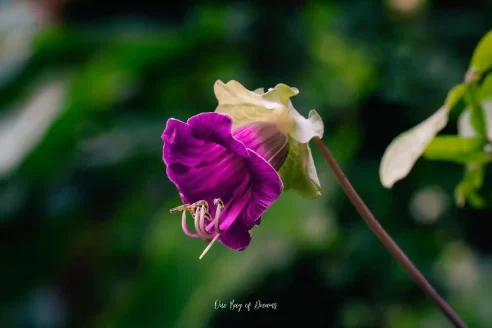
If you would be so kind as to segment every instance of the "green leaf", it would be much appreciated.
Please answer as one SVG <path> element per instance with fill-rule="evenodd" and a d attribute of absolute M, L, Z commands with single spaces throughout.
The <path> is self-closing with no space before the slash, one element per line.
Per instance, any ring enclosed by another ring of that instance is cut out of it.
<path fill-rule="evenodd" d="M 450 161 L 459 163 L 482 162 L 487 160 L 490 155 L 483 151 L 483 141 L 479 138 L 467 138 L 451 135 L 447 135 L 445 136 L 438 136 L 432 140 L 424 152 L 423 157 L 430 160 L 439 160 Z"/>
<path fill-rule="evenodd" d="M 459 84 L 451 89 L 448 93 L 445 103 L 445 105 L 450 109 L 448 110 L 453 110 L 455 106 L 456 106 L 462 101 L 466 91 L 466 85 L 464 84 Z"/>
<path fill-rule="evenodd" d="M 309 198 L 318 198 L 321 194 L 321 189 L 320 184 L 314 164 L 311 151 L 308 144 L 302 144 L 297 142 L 291 137 L 289 137 L 289 145 L 290 145 L 288 157 L 278 172 L 284 184 L 284 190 L 292 189 L 298 192 L 302 196 Z"/>
<path fill-rule="evenodd" d="M 478 93 L 478 97 L 483 103 L 483 101 L 492 100 L 492 74 L 488 74 L 482 82 L 479 89 Z"/>
<path fill-rule="evenodd" d="M 470 108 L 466 108 L 460 115 L 458 119 L 457 125 L 458 133 L 460 136 L 468 138 L 477 137 L 475 130 L 472 125 L 471 118 L 471 112 Z M 484 119 L 485 124 L 487 132 L 486 131 L 486 136 L 488 140 L 492 140 L 492 101 L 491 101 L 481 103 L 481 108 L 483 109 Z"/>
<path fill-rule="evenodd" d="M 391 188 L 395 182 L 402 179 L 408 175 L 417 160 L 423 153 L 429 144 L 434 138 L 438 132 L 444 128 L 448 121 L 449 108 L 445 105 L 424 121 L 410 130 L 402 134 L 393 140 L 386 150 L 382 158 L 379 172 L 382 185 L 387 188 Z"/>
<path fill-rule="evenodd" d="M 480 41 L 475 49 L 475 50 L 470 63 L 470 70 L 479 74 L 492 69 L 492 31 L 489 31 Z"/>
<path fill-rule="evenodd" d="M 466 101 L 469 106 L 470 110 L 470 122 L 471 126 L 475 132 L 476 136 L 483 139 L 487 139 L 487 129 L 486 122 L 485 113 L 478 99 L 478 87 L 476 82 L 472 82 L 468 87 L 465 96 Z"/>
<path fill-rule="evenodd" d="M 466 167 L 465 176 L 455 189 L 455 197 L 457 205 L 461 207 L 463 206 L 467 200 L 473 207 L 480 208 L 485 206 L 485 200 L 478 194 L 478 190 L 482 187 L 484 179 L 485 171 L 485 165 L 481 164 L 477 164 L 468 164 Z"/>

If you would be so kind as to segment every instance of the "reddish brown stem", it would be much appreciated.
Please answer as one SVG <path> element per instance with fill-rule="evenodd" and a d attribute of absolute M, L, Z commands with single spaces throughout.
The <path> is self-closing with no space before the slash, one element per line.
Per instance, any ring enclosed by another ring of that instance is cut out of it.
<path fill-rule="evenodd" d="M 372 213 L 362 200 L 345 175 L 335 159 L 329 150 L 324 144 L 320 138 L 314 138 L 314 142 L 326 160 L 328 164 L 334 173 L 338 181 L 345 193 L 364 220 L 369 227 L 395 259 L 407 272 L 420 287 L 436 304 L 456 327 L 463 328 L 468 327 L 460 318 L 451 307 L 438 293 L 415 266 L 411 261 L 393 240 L 379 223 Z"/>

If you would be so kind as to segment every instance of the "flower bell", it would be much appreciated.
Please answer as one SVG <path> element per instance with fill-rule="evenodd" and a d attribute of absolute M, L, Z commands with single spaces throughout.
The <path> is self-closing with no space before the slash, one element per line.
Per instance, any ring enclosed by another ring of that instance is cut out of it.
<path fill-rule="evenodd" d="M 220 81 L 215 84 L 215 91 L 219 104 L 215 112 L 202 113 L 192 117 L 186 122 L 170 119 L 163 133 L 163 159 L 169 179 L 176 185 L 184 205 L 171 209 L 171 213 L 182 212 L 182 225 L 184 233 L 191 237 L 205 239 L 209 244 L 200 257 L 201 259 L 217 239 L 231 249 L 241 251 L 248 247 L 252 238 L 251 229 L 261 224 L 261 216 L 278 198 L 286 186 L 310 197 L 320 196 L 320 187 L 310 150 L 307 144 L 312 137 L 323 137 L 323 123 L 316 111 L 311 111 L 308 119 L 303 118 L 293 107 L 288 98 L 298 93 L 297 89 L 281 84 L 267 93 L 249 91 L 235 81 L 224 84 Z M 191 232 L 187 225 L 187 213 L 193 217 L 196 232 Z"/>
<path fill-rule="evenodd" d="M 280 195 L 283 190 L 283 184 L 276 170 L 264 158 L 241 142 L 241 136 L 250 138 L 249 131 L 240 130 L 239 136 L 234 136 L 232 129 L 233 122 L 230 116 L 213 112 L 199 114 L 190 118 L 186 123 L 174 119 L 170 119 L 162 136 L 164 142 L 163 157 L 168 177 L 177 187 L 184 205 L 174 209 L 170 212 L 183 211 L 183 230 L 190 237 L 200 237 L 208 241 L 218 240 L 230 248 L 236 250 L 243 250 L 249 245 L 251 238 L 251 229 L 258 224 L 261 216 Z M 186 211 L 194 216 L 196 233 L 191 233 L 186 226 Z"/>

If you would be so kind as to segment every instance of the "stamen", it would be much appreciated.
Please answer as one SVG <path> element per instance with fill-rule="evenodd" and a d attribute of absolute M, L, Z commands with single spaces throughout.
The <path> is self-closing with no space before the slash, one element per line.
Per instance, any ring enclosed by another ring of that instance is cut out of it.
<path fill-rule="evenodd" d="M 191 204 L 184 204 L 174 208 L 170 209 L 170 213 L 173 214 L 177 212 L 183 211 L 187 211 L 190 212 L 191 215 L 194 215 L 196 209 L 201 206 L 205 206 L 208 212 L 208 202 L 205 200 L 201 200 Z"/>
<path fill-rule="evenodd" d="M 215 230 L 216 234 L 202 253 L 199 258 L 201 260 L 204 256 L 210 249 L 215 242 L 220 236 L 221 233 L 219 227 L 219 222 L 221 210 L 225 207 L 224 206 L 223 202 L 219 199 L 215 199 L 214 201 L 214 205 L 216 205 L 216 214 L 214 219 L 215 221 Z M 203 230 L 204 231 L 210 236 L 211 236 L 208 232 L 207 233 L 204 227 Z M 200 223 L 203 224 L 203 222 Z"/>
<path fill-rule="evenodd" d="M 186 204 L 182 205 L 181 205 L 177 207 L 170 209 L 170 213 L 173 214 L 177 212 L 189 210 L 187 209 L 192 205 Z"/>
<path fill-rule="evenodd" d="M 206 230 L 204 224 L 204 220 L 205 216 L 211 217 L 210 216 L 208 212 L 209 211 L 205 212 L 205 206 L 202 206 L 201 209 L 199 227 L 200 231 L 199 231 L 204 239 L 208 240 L 212 237 L 211 236 Z"/>
<path fill-rule="evenodd" d="M 212 220 L 210 214 L 207 212 L 205 212 L 204 219 L 203 221 L 200 222 L 200 224 L 202 231 L 204 231 L 206 235 L 206 241 L 210 241 L 212 237 L 212 235 L 207 231 L 206 226 Z M 208 223 L 206 225 L 205 222 Z M 207 220 L 205 221 L 205 218 Z"/>
<path fill-rule="evenodd" d="M 194 208 L 198 208 L 198 209 L 202 206 L 204 206 L 207 212 L 208 212 L 209 206 L 207 201 L 205 200 L 201 200 L 196 202 L 191 206 L 194 206 Z"/>
<path fill-rule="evenodd" d="M 184 211 L 183 210 L 182 219 L 182 228 L 185 234 L 190 237 L 195 238 L 201 237 L 200 236 L 199 234 L 190 232 L 187 226 L 186 219 L 187 219 L 186 214 L 188 212 Z"/>
<path fill-rule="evenodd" d="M 199 218 L 201 211 L 202 207 L 200 207 L 195 211 L 194 220 L 195 228 L 197 232 L 200 237 L 203 235 L 202 231 L 200 229 L 199 222 Z"/>
<path fill-rule="evenodd" d="M 212 219 L 208 211 L 209 207 L 207 201 L 204 200 L 198 201 L 192 204 L 183 204 L 170 210 L 171 214 L 182 211 L 182 229 L 187 236 L 194 238 L 198 238 L 200 237 L 210 242 L 199 257 L 200 261 L 220 236 L 222 232 L 219 226 L 221 212 L 224 208 L 223 200 L 216 198 L 218 199 L 214 199 L 214 205 L 216 205 L 216 211 L 214 219 L 215 235 L 213 238 L 211 233 L 206 230 L 205 223 L 205 218 L 207 218 L 207 225 Z M 196 233 L 190 231 L 187 226 L 187 211 L 193 216 Z"/>

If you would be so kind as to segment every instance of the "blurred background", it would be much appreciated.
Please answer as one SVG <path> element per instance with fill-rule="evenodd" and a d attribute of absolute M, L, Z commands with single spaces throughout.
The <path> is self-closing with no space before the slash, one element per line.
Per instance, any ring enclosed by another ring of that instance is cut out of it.
<path fill-rule="evenodd" d="M 419 160 L 409 176 L 388 191 L 381 186 L 378 174 L 379 162 L 386 147 L 395 136 L 425 119 L 441 106 L 450 87 L 462 81 L 478 39 L 491 29 L 492 1 L 484 0 L 289 1 L 277 2 L 171 2 L 144 0 L 128 2 L 61 0 L 16 1 L 0 0 L 0 327 L 42 328 L 75 327 L 234 327 L 307 325 L 317 327 L 451 327 L 441 313 L 401 269 L 373 235 L 342 192 L 316 149 L 312 148 L 324 194 L 319 200 L 306 200 L 288 191 L 267 211 L 246 252 L 234 252 L 217 243 L 201 261 L 197 260 L 206 243 L 183 235 L 179 216 L 171 216 L 167 210 L 180 204 L 175 186 L 167 179 L 162 158 L 161 134 L 169 117 L 185 120 L 196 113 L 215 110 L 214 81 L 237 80 L 251 90 L 283 83 L 300 89 L 292 103 L 304 116 L 313 107 L 322 115 L 326 127 L 325 140 L 359 193 L 390 234 L 422 272 L 471 327 L 492 327 L 492 240 L 489 232 L 491 211 L 455 207 L 453 192 L 464 171 L 460 165 Z M 215 300 L 225 303 L 277 303 L 277 309 L 245 310 L 214 309 Z M 453 118 L 447 131 L 455 130 Z"/>

